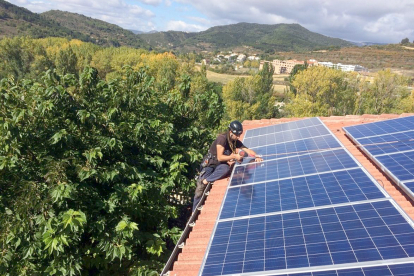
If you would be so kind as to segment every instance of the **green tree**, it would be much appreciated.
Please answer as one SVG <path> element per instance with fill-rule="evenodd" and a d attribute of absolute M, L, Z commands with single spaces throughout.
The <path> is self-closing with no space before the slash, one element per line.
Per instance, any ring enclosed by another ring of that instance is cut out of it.
<path fill-rule="evenodd" d="M 197 85 L 199 93 L 191 93 L 191 75 L 182 75 L 174 86 L 167 90 L 157 88 L 158 74 L 151 75 L 151 68 L 145 67 L 138 70 L 126 68 L 121 78 L 105 81 L 99 78 L 97 70 L 87 67 L 78 78 L 72 74 L 60 75 L 51 70 L 47 71 L 39 82 L 28 80 L 2 79 L 0 85 L 0 275 L 50 275 L 143 274 L 158 269 L 165 263 L 167 254 L 166 241 L 176 240 L 179 230 L 169 225 L 178 214 L 180 207 L 170 201 L 172 193 L 191 190 L 194 184 L 192 179 L 199 159 L 214 134 L 214 128 L 218 127 L 223 108 L 217 95 L 212 89 L 204 91 L 201 85 Z"/>
<path fill-rule="evenodd" d="M 291 84 L 297 92 L 295 96 L 294 92 L 290 95 L 291 101 L 284 107 L 289 115 L 297 117 L 310 116 L 319 116 L 342 115 L 351 114 L 354 110 L 356 91 L 349 84 L 350 80 L 356 76 L 353 74 L 348 74 L 339 70 L 319 66 L 317 67 L 311 67 L 296 74 L 294 79 Z"/>
<path fill-rule="evenodd" d="M 409 44 L 409 39 L 407 38 L 403 38 L 405 39 L 402 39 L 400 43 L 403 44 Z"/>
<path fill-rule="evenodd" d="M 296 96 L 297 91 L 295 87 L 292 84 L 293 81 L 296 74 L 301 71 L 306 70 L 308 67 L 308 65 L 306 61 L 303 65 L 299 64 L 296 64 L 293 68 L 287 79 L 284 80 L 287 80 L 289 83 L 289 87 L 290 91 L 294 93 Z"/>
<path fill-rule="evenodd" d="M 68 74 L 73 74 L 77 75 L 78 74 L 77 65 L 77 58 L 71 47 L 70 46 L 66 49 L 61 49 L 58 54 L 57 59 L 55 63 L 58 73 L 59 73 L 63 75 Z"/>
<path fill-rule="evenodd" d="M 227 121 L 234 119 L 244 120 L 248 119 L 269 118 L 275 117 L 278 113 L 277 109 L 274 105 L 276 101 L 273 91 L 273 76 L 274 68 L 265 63 L 264 67 L 254 76 L 246 78 L 237 78 L 223 86 L 223 98 L 226 108 L 226 112 L 225 117 Z"/>
<path fill-rule="evenodd" d="M 401 113 L 406 109 L 403 101 L 410 97 L 410 92 L 408 88 L 408 83 L 409 79 L 407 77 L 393 73 L 389 69 L 378 72 L 375 77 L 372 83 L 366 83 L 361 89 L 357 101 L 359 106 L 361 106 L 361 112 L 371 114 L 394 113 Z"/>

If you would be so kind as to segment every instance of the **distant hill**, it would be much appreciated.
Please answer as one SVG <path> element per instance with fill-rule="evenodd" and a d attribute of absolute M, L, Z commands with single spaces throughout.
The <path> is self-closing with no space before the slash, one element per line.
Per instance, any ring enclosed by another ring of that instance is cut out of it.
<path fill-rule="evenodd" d="M 89 36 L 93 42 L 100 45 L 113 46 L 131 46 L 137 48 L 149 48 L 149 45 L 131 31 L 122 28 L 116 25 L 112 24 L 96 19 L 91 18 L 80 14 L 73 13 L 56 10 L 50 10 L 52 11 L 45 12 L 41 14 L 43 17 L 52 21 L 57 22 L 64 27 L 83 34 Z"/>
<path fill-rule="evenodd" d="M 194 33 L 188 33 L 172 31 L 155 33 L 156 34 L 140 34 L 139 36 L 152 45 L 172 50 L 208 50 L 229 49 L 242 46 L 246 46 L 263 51 L 302 51 L 320 49 L 331 47 L 339 47 L 352 46 L 352 43 L 341 39 L 329 37 L 316 33 L 310 31 L 298 24 L 282 24 L 270 25 L 250 23 L 239 23 L 230 25 L 212 27 L 205 31 Z"/>
<path fill-rule="evenodd" d="M 40 14 L 33 13 L 28 10 L 0 0 L 0 37 L 5 36 L 25 35 L 37 38 L 52 36 L 70 38 L 75 38 L 105 46 L 130 46 L 130 47 L 182 52 L 200 51 L 231 50 L 240 47 L 245 47 L 255 50 L 270 53 L 277 51 L 304 51 L 352 46 L 353 44 L 342 39 L 328 37 L 308 30 L 298 24 L 282 24 L 270 25 L 250 23 L 241 23 L 229 25 L 212 27 L 205 31 L 192 33 L 175 31 L 134 34 L 141 31 L 130 31 L 109 23 L 79 14 L 54 10 Z"/>
<path fill-rule="evenodd" d="M 159 48 L 169 50 L 182 50 L 186 48 L 185 43 L 188 39 L 192 37 L 197 36 L 198 33 L 191 33 L 176 31 L 169 31 L 167 32 L 159 32 L 153 33 L 139 34 L 140 37 L 147 43 L 151 45 L 155 48 Z"/>
<path fill-rule="evenodd" d="M 3 0 L 0 0 L 0 37 L 21 35 L 19 36 L 29 36 L 35 38 L 41 38 L 54 36 L 55 37 L 76 38 L 85 41 L 90 41 L 90 36 L 69 29 L 58 24 L 57 22 L 46 19 L 40 15 L 32 12 L 24 8 L 19 7 Z"/>

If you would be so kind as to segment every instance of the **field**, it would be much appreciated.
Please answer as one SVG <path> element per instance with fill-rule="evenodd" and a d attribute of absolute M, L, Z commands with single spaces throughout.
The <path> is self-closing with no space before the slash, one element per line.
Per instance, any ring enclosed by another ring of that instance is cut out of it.
<path fill-rule="evenodd" d="M 247 75 L 240 75 L 222 74 L 217 73 L 207 70 L 207 77 L 209 81 L 216 82 L 224 84 L 223 85 L 233 80 L 238 77 L 250 77 Z"/>
<path fill-rule="evenodd" d="M 221 74 L 217 73 L 207 70 L 207 77 L 209 81 L 216 82 L 220 83 L 224 85 L 238 77 L 250 77 L 246 75 L 241 75 Z M 288 76 L 289 75 L 274 75 L 273 80 L 275 83 L 273 86 L 275 92 L 279 94 L 283 94 L 284 93 L 286 89 L 286 85 L 280 84 L 280 82 L 284 82 L 284 78 Z"/>

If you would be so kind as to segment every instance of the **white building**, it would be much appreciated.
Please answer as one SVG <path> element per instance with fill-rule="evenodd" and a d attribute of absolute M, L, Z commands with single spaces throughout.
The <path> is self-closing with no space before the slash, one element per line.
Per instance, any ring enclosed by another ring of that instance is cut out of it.
<path fill-rule="evenodd" d="M 366 72 L 368 71 L 368 69 L 362 66 L 358 65 L 347 65 L 339 63 L 335 64 L 334 64 L 331 62 L 319 62 L 319 65 L 344 71 L 345 72 L 350 72 L 354 71 L 361 72 L 361 71 Z"/>
<path fill-rule="evenodd" d="M 239 56 L 238 54 L 237 61 L 238 62 L 244 62 L 246 59 L 246 55 L 242 54 L 240 54 Z"/>
<path fill-rule="evenodd" d="M 249 60 L 260 60 L 260 57 L 254 56 L 250 56 L 246 58 Z"/>

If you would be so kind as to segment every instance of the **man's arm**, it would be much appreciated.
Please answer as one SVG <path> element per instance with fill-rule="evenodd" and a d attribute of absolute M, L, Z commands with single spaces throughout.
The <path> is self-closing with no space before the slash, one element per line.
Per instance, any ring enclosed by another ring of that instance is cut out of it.
<path fill-rule="evenodd" d="M 240 161 L 244 158 L 238 154 L 235 154 L 233 153 L 229 155 L 224 155 L 224 150 L 225 150 L 223 146 L 219 144 L 217 144 L 217 157 L 218 161 L 222 162 L 226 162 L 236 159 L 234 160 Z"/>
<path fill-rule="evenodd" d="M 255 162 L 261 162 L 263 161 L 262 157 L 257 155 L 255 151 L 244 146 L 241 149 L 246 152 L 249 156 L 255 157 Z"/>

